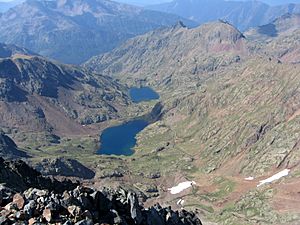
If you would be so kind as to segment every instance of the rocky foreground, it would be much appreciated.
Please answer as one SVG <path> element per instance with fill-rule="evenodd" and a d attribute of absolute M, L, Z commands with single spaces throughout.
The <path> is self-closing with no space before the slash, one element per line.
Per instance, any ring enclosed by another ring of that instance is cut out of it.
<path fill-rule="evenodd" d="M 111 225 L 115 224 L 126 225 L 131 225 L 135 224 L 142 225 L 202 225 L 195 213 L 184 211 L 173 211 L 170 207 L 164 208 L 157 204 L 147 209 L 142 207 L 135 193 L 118 188 L 120 190 L 111 190 L 104 188 L 101 190 L 96 190 L 92 188 L 80 186 L 74 187 L 77 185 L 68 181 L 63 181 L 51 180 L 42 176 L 21 161 L 5 161 L 0 157 L 0 198 L 0 224 L 79 224 L 77 225 L 94 224 Z M 13 186 L 19 183 L 23 185 Z"/>

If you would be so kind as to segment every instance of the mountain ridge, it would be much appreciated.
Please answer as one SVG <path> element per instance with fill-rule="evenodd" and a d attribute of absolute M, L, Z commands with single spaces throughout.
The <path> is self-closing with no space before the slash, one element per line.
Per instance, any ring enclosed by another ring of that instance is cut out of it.
<path fill-rule="evenodd" d="M 197 28 L 189 29 L 179 24 L 168 28 L 156 30 L 129 40 L 119 47 L 109 53 L 94 57 L 83 65 L 92 71 L 102 72 L 123 80 L 130 79 L 134 84 L 135 80 L 149 80 L 151 85 L 157 85 L 156 80 L 166 82 L 170 76 L 178 82 L 181 79 L 180 74 L 187 70 L 190 71 L 192 66 L 195 74 L 215 70 L 211 64 L 214 60 L 216 65 L 222 61 L 226 62 L 222 58 L 226 52 L 227 54 L 228 63 L 238 60 L 237 56 L 247 54 L 246 41 L 244 35 L 234 27 L 226 22 L 222 21 L 218 21 L 201 25 Z M 138 72 L 142 68 L 146 68 L 146 73 L 142 75 Z M 210 58 L 210 52 L 214 56 Z M 170 67 L 165 67 L 166 63 Z M 154 80 L 152 76 L 156 74 Z M 190 61 L 189 58 L 195 58 Z M 122 60 L 127 61 L 124 64 Z"/>
<path fill-rule="evenodd" d="M 18 54 L 8 58 L 0 58 L 0 108 L 1 128 L 10 130 L 17 129 L 14 135 L 36 135 L 40 133 L 47 136 L 52 134 L 53 142 L 59 142 L 59 138 L 55 135 L 63 136 L 74 135 L 91 134 L 95 135 L 97 132 L 85 125 L 90 125 L 103 126 L 101 124 L 111 119 L 118 119 L 126 115 L 127 107 L 131 103 L 127 93 L 127 88 L 108 77 L 103 75 L 88 73 L 78 67 L 67 65 L 52 61 L 40 56 L 24 55 Z"/>
<path fill-rule="evenodd" d="M 144 33 L 152 29 L 175 23 L 180 17 L 173 15 L 144 9 L 137 7 L 105 0 L 94 0 L 84 1 L 80 0 L 70 1 L 56 0 L 58 1 L 44 1 L 30 0 L 11 9 L 0 16 L 0 42 L 12 43 L 22 47 L 25 47 L 44 56 L 56 59 L 66 63 L 78 64 L 97 54 L 108 51 L 115 47 L 128 38 Z M 188 23 L 188 20 L 184 20 Z"/>
<path fill-rule="evenodd" d="M 272 21 L 276 18 L 286 13 L 300 13 L 300 5 L 294 4 L 290 4 L 275 6 L 270 6 L 264 3 L 257 1 L 233 1 L 215 0 L 211 1 L 201 0 L 192 1 L 178 0 L 174 0 L 173 2 L 150 6 L 148 8 L 150 9 L 176 14 L 181 16 L 187 18 L 194 20 L 201 24 L 206 22 L 213 21 L 218 19 L 222 19 L 227 21 L 234 25 L 243 31 L 247 30 L 251 27 L 255 27 L 261 25 L 266 24 Z"/>

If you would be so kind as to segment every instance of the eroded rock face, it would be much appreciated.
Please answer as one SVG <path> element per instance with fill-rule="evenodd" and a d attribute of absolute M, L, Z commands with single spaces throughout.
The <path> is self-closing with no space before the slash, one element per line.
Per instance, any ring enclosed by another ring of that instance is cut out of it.
<path fill-rule="evenodd" d="M 184 211 L 176 212 L 170 208 L 164 208 L 157 204 L 149 209 L 146 209 L 141 206 L 135 193 L 127 191 L 121 188 L 118 190 L 112 190 L 108 189 L 98 190 L 92 188 L 80 186 L 75 187 L 76 184 L 68 182 L 56 182 L 48 180 L 22 162 L 4 162 L 2 159 L 0 167 L 6 169 L 6 173 L 10 172 L 11 179 L 17 179 L 16 171 L 20 172 L 20 167 L 28 171 L 22 173 L 23 183 L 30 189 L 19 191 L 21 187 L 10 184 L 11 189 L 4 186 L 0 186 L 0 204 L 1 208 L 0 212 L 1 224 L 11 224 L 15 223 L 28 224 L 53 223 L 90 225 L 91 224 L 104 224 L 111 225 L 115 224 L 126 225 L 185 225 L 201 225 L 201 222 L 195 213 Z M 39 181 L 39 188 L 33 188 L 35 182 Z M 0 182 L 3 182 L 3 171 L 1 171 Z M 50 188 L 43 189 L 48 185 Z"/>

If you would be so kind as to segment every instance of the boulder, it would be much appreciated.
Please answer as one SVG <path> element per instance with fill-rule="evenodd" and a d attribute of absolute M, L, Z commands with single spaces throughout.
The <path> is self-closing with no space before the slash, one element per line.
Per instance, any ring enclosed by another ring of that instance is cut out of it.
<path fill-rule="evenodd" d="M 74 224 L 76 225 L 93 225 L 94 224 L 92 220 L 89 219 L 85 219 L 80 221 L 76 223 Z"/>
<path fill-rule="evenodd" d="M 44 219 L 49 223 L 51 222 L 53 218 L 53 214 L 51 210 L 52 209 L 47 208 L 43 210 L 43 214 L 42 214 Z"/>
<path fill-rule="evenodd" d="M 23 209 L 25 202 L 25 201 L 22 195 L 18 193 L 14 195 L 13 198 L 13 203 L 15 203 L 20 210 Z"/>

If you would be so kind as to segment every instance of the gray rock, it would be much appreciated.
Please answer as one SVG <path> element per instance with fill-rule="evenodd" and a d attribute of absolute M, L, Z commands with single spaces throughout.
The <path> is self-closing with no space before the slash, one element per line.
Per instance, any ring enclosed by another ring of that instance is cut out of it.
<path fill-rule="evenodd" d="M 0 219 L 0 225 L 4 225 L 7 224 L 8 220 L 5 216 L 1 216 Z"/>
<path fill-rule="evenodd" d="M 80 196 L 79 198 L 78 196 L 78 200 L 83 207 L 84 208 L 91 210 L 93 208 L 93 204 L 91 202 L 88 198 L 84 196 Z"/>
<path fill-rule="evenodd" d="M 158 172 L 154 173 L 151 173 L 147 176 L 151 179 L 157 179 L 161 177 L 161 174 Z"/>
<path fill-rule="evenodd" d="M 130 209 L 131 217 L 135 222 L 138 225 L 140 225 L 141 224 L 143 219 L 141 210 L 139 205 L 138 200 L 135 194 L 129 191 L 127 199 L 130 205 Z"/>
<path fill-rule="evenodd" d="M 73 223 L 69 220 L 68 220 L 62 225 L 72 225 Z"/>
<path fill-rule="evenodd" d="M 78 186 L 70 192 L 63 188 L 60 192 L 32 188 L 22 192 L 14 194 L 14 199 L 10 190 L 3 187 L 0 188 L 1 197 L 2 201 L 0 206 L 3 210 L 1 212 L 0 225 L 13 224 L 44 224 L 44 222 L 53 223 L 58 223 L 71 224 L 75 223 L 79 225 L 89 225 L 98 222 L 104 224 L 126 225 L 130 224 L 141 225 L 197 225 L 201 224 L 200 220 L 192 213 L 185 211 L 181 211 L 180 214 L 176 213 L 169 208 L 163 208 L 158 204 L 148 210 L 144 208 L 138 203 L 142 192 L 140 191 L 136 193 L 132 191 L 128 191 L 122 188 L 116 190 L 106 189 L 99 191 L 86 187 Z M 3 205 L 6 196 L 8 203 Z"/>
<path fill-rule="evenodd" d="M 119 214 L 116 210 L 112 209 L 111 212 L 111 213 L 113 216 L 113 223 L 117 225 L 125 225 L 127 224 Z"/>
<path fill-rule="evenodd" d="M 154 207 L 151 207 L 147 214 L 147 224 L 150 225 L 165 225 L 164 220 L 164 219 L 158 212 Z"/>
<path fill-rule="evenodd" d="M 24 211 L 29 217 L 33 217 L 32 216 L 36 207 L 36 202 L 34 200 L 30 200 L 24 207 Z"/>
<path fill-rule="evenodd" d="M 76 223 L 74 224 L 76 225 L 93 225 L 94 224 L 92 220 L 89 219 L 85 219 L 80 221 Z"/>
<path fill-rule="evenodd" d="M 115 171 L 104 171 L 100 177 L 101 179 L 108 178 L 119 178 L 124 176 L 122 172 L 117 170 L 113 170 Z"/>

